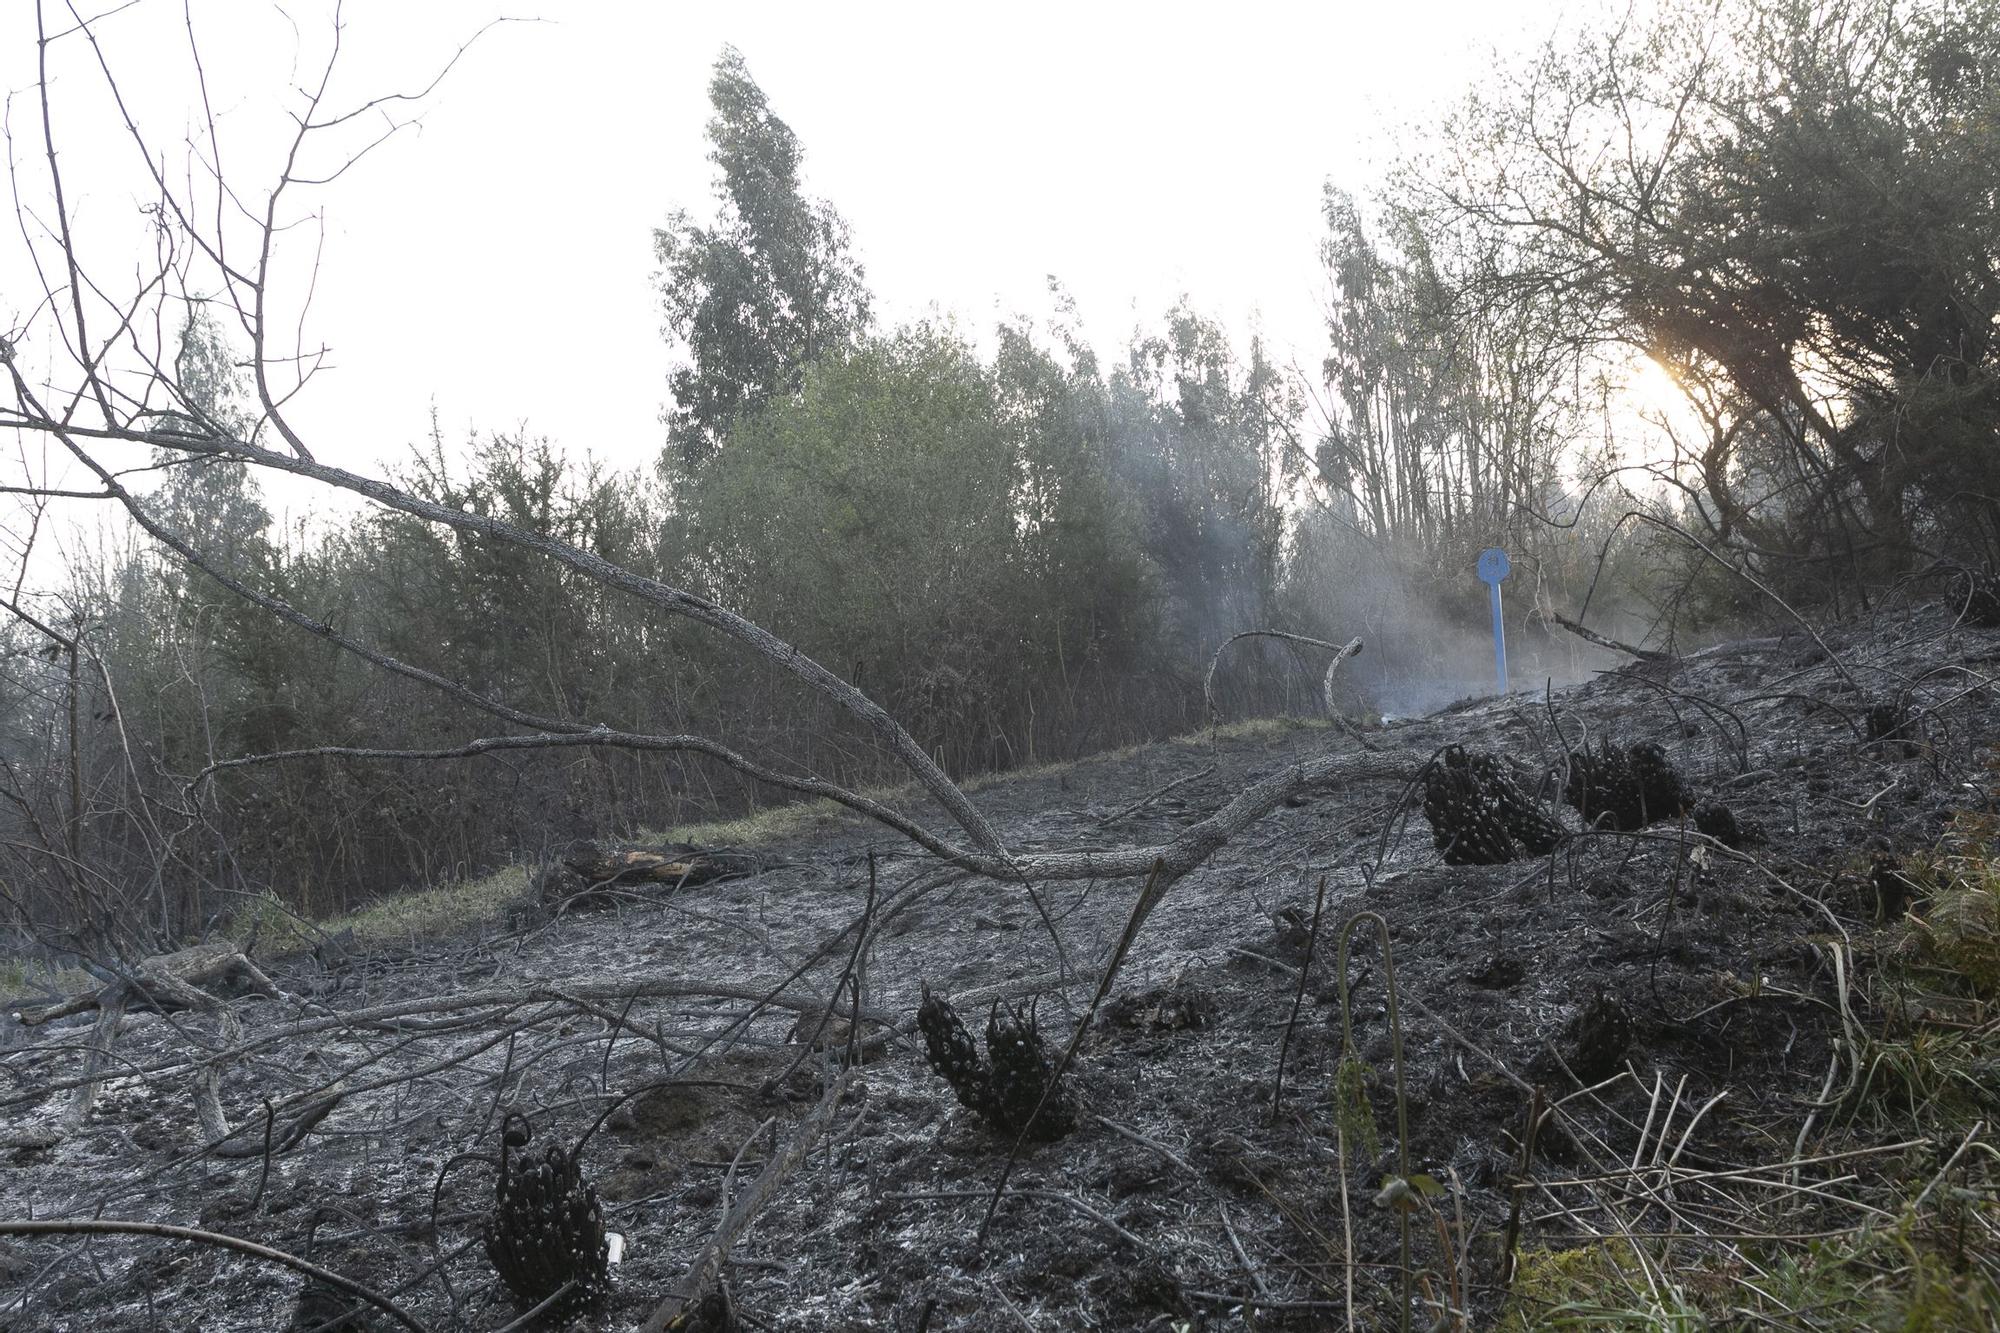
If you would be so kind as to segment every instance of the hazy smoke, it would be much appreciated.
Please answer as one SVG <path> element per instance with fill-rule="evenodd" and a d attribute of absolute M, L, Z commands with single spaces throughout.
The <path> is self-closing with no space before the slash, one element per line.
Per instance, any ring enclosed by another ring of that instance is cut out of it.
<path fill-rule="evenodd" d="M 1425 568 L 1422 563 L 1332 523 L 1308 518 L 1301 526 L 1288 570 L 1283 601 L 1287 617 L 1303 632 L 1338 641 L 1359 634 L 1367 644 L 1364 653 L 1343 669 L 1347 688 L 1362 708 L 1389 716 L 1424 715 L 1466 698 L 1493 695 L 1497 683 L 1487 590 L 1466 558 L 1462 574 Z M 1594 672 L 1628 660 L 1588 644 L 1548 622 L 1539 614 L 1529 562 L 1517 560 L 1514 574 L 1502 587 L 1510 692 L 1536 692 L 1588 680 Z"/>

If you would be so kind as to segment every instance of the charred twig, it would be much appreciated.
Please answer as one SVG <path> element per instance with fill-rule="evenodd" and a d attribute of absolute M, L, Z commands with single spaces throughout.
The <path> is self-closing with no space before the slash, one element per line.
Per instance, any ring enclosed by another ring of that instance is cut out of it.
<path fill-rule="evenodd" d="M 1173 791 L 1187 784 L 1209 776 L 1216 771 L 1216 765 L 1212 763 L 1201 770 L 1181 776 L 1150 792 L 1138 800 L 1094 822 L 1100 827 L 1115 823 L 1161 799 Z"/>
<path fill-rule="evenodd" d="M 281 1132 L 273 1132 L 276 1114 L 273 1104 L 266 1098 L 266 1121 L 263 1141 L 255 1147 L 231 1143 L 242 1131 L 238 1130 L 211 1149 L 214 1156 L 225 1159 L 243 1159 L 260 1156 L 265 1158 L 267 1171 L 269 1159 L 296 1146 L 341 1103 L 345 1095 L 344 1089 L 336 1088 L 305 1103 Z"/>
<path fill-rule="evenodd" d="M 1280 1111 L 1282 1083 L 1287 1055 L 1302 1003 L 1317 943 L 1328 876 L 1321 875 L 1317 889 L 1304 958 L 1298 970 L 1298 982 L 1277 1060 L 1272 1097 L 1271 1123 L 1276 1126 Z"/>
<path fill-rule="evenodd" d="M 1595 646 L 1621 653 L 1649 662 L 1662 662 L 1674 660 L 1673 654 L 1640 648 L 1608 638 L 1556 612 L 1552 617 L 1558 625 Z"/>
<path fill-rule="evenodd" d="M 1100 1114 L 1091 1114 L 1088 1119 L 1133 1142 L 1153 1150 L 1176 1167 L 1192 1177 L 1199 1177 L 1199 1172 L 1187 1161 L 1164 1144 L 1128 1126 L 1122 1124 Z"/>
<path fill-rule="evenodd" d="M 839 998 L 852 983 L 854 999 L 845 1043 L 849 1067 L 857 1063 L 861 1055 L 859 1030 L 862 1020 L 861 978 L 864 974 L 863 961 L 874 926 L 877 900 L 877 869 L 875 855 L 871 852 L 868 859 L 868 887 L 863 913 L 854 927 L 855 945 L 833 987 L 829 1002 L 813 1016 L 811 1030 L 802 1032 L 801 1049 L 783 1069 L 764 1082 L 765 1091 L 769 1092 L 784 1084 L 816 1047 L 829 1022 L 833 1019 Z"/>
<path fill-rule="evenodd" d="M 1528 1185 L 1536 1141 L 1544 1115 L 1544 1097 L 1541 1087 L 1533 1088 L 1516 1164 L 1516 1179 L 1511 1185 L 1509 1214 L 1503 1240 L 1500 1284 L 1503 1291 L 1511 1289 L 1514 1274 L 1522 1208 Z"/>

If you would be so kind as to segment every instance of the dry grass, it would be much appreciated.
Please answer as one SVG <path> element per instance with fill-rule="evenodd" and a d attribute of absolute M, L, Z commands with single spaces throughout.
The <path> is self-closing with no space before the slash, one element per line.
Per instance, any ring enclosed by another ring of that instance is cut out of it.
<path fill-rule="evenodd" d="M 0 996 L 19 997 L 43 993 L 67 995 L 96 988 L 99 983 L 88 973 L 78 968 L 53 965 L 33 958 L 0 957 Z"/>
<path fill-rule="evenodd" d="M 348 914 L 307 922 L 266 896 L 232 918 L 226 933 L 259 956 L 273 956 L 308 948 L 326 936 L 347 936 L 351 947 L 404 943 L 503 921 L 527 896 L 531 874 L 526 866 L 512 865 L 476 879 L 415 890 L 381 899 Z"/>
<path fill-rule="evenodd" d="M 1508 1328 L 1707 1328 L 1991 1330 L 2000 1326 L 2000 930 L 1994 901 L 2000 866 L 1993 821 L 1962 816 L 1942 846 L 1902 871 L 1916 894 L 1909 916 L 1840 951 L 1846 980 L 1841 1069 L 1817 1139 L 1804 1139 L 1790 1159 L 1746 1167 L 1724 1179 L 1707 1172 L 1646 1169 L 1605 1177 L 1589 1203 L 1569 1202 L 1568 1227 L 1607 1237 L 1594 1245 L 1525 1250 L 1502 1325 Z M 1685 1232 L 1669 1239 L 1631 1237 L 1637 1204 L 1669 1209 Z"/>

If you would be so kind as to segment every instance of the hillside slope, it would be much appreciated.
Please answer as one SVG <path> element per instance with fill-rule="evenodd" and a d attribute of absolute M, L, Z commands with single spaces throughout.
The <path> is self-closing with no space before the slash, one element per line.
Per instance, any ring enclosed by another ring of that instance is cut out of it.
<path fill-rule="evenodd" d="M 1876 1217 L 1887 1180 L 1965 1164 L 1974 1279 L 1992 1259 L 1991 1167 L 1981 1151 L 1948 1163 L 1961 1121 L 1917 1114 L 1876 1081 L 1861 1044 L 1891 1030 L 1876 975 L 1918 935 L 1898 921 L 1933 852 L 1990 806 L 1996 636 L 1924 607 L 1827 633 L 1730 644 L 1670 666 L 1632 667 L 1567 691 L 1482 701 L 1365 735 L 1387 772 L 1274 812 L 1177 885 L 1146 921 L 1071 1070 L 1078 1128 L 1024 1152 L 985 1243 L 974 1240 L 1010 1147 L 930 1070 L 912 1024 L 924 987 L 953 1000 L 976 1035 L 996 998 L 1034 1002 L 1044 1036 L 1060 1051 L 1140 893 L 1137 882 L 1002 886 L 940 868 L 879 829 L 840 819 L 758 848 L 759 874 L 695 889 L 641 888 L 617 902 L 352 956 L 285 959 L 274 979 L 310 1004 L 239 1002 L 244 1043 L 220 1077 L 234 1157 L 203 1154 L 189 1061 L 216 1038 L 212 1019 L 134 1015 L 88 1117 L 66 1124 L 87 1025 L 11 1033 L 0 1105 L 0 1217 L 120 1217 L 211 1228 L 287 1250 L 382 1290 L 428 1328 L 499 1328 L 516 1314 L 475 1243 L 492 1195 L 493 1165 L 456 1155 L 497 1152 L 504 1115 L 525 1114 L 540 1145 L 572 1143 L 610 1109 L 580 1158 L 626 1248 L 599 1326 L 629 1328 L 675 1290 L 716 1228 L 728 1184 L 739 1197 L 819 1102 L 849 1043 L 820 1023 L 872 900 L 861 1054 L 822 1139 L 781 1181 L 722 1271 L 745 1326 L 787 1329 L 1295 1327 L 1394 1324 L 1407 1216 L 1419 1327 L 1447 1300 L 1480 1327 L 1496 1318 L 1512 1202 L 1525 1265 L 1513 1318 L 1607 1285 L 1725 1319 L 1774 1261 L 1761 1235 L 1847 1234 Z M 1637 832 L 1584 831 L 1573 809 L 1552 806 L 1570 836 L 1554 853 L 1491 866 L 1443 865 L 1423 813 L 1419 770 L 1449 744 L 1509 757 L 1531 775 L 1602 742 L 1658 742 L 1694 790 L 1762 833 L 1733 852 L 1673 818 Z M 1358 741 L 1317 724 L 1165 745 L 986 786 L 976 798 L 1016 851 L 1159 843 L 1260 776 Z M 214 1248 L 152 1239 L 10 1241 L 6 1328 L 283 1328 L 300 1300 L 297 1274 Z M 340 1100 L 296 1145 L 265 1155 L 292 1117 L 328 1087 Z M 1992 1052 L 1991 1012 L 1939 1010 L 1954 1032 Z M 1530 1104 L 1550 1106 L 1527 1164 L 1534 1189 L 1514 1191 Z M 1995 1084 L 1972 1077 L 1953 1105 L 1992 1119 Z M 1400 1005 L 1400 1063 L 1385 1000 L 1392 967 Z M 1336 962 L 1342 926 L 1376 913 L 1359 922 L 1344 979 Z M 1317 886 L 1325 880 L 1321 927 L 1303 978 Z M 1342 1078 L 1344 995 L 1354 1056 Z"/>

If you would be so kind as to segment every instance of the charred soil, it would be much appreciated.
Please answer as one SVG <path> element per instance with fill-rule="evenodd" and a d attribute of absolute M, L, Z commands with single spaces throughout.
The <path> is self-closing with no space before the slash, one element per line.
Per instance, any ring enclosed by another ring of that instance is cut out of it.
<path fill-rule="evenodd" d="M 1029 1134 L 983 1242 L 977 1238 L 1014 1139 L 964 1105 L 930 1066 L 916 1018 L 926 985 L 982 1033 L 998 1002 L 1033 1010 L 1051 1057 L 1067 1046 L 1140 891 L 1138 881 L 1005 885 L 950 871 L 875 828 L 845 819 L 755 850 L 756 873 L 697 886 L 639 883 L 560 912 L 531 900 L 514 923 L 359 956 L 273 959 L 265 968 L 286 996 L 232 1001 L 243 1032 L 219 1079 L 232 1155 L 207 1151 L 194 1100 L 201 1062 L 222 1044 L 213 1014 L 131 1015 L 88 1115 L 69 1122 L 92 1016 L 7 1033 L 0 1098 L 0 1217 L 128 1219 L 209 1228 L 287 1251 L 377 1289 L 429 1329 L 498 1329 L 521 1313 L 482 1249 L 505 1124 L 524 1116 L 534 1143 L 570 1149 L 622 1251 L 604 1295 L 574 1327 L 632 1328 L 676 1290 L 724 1220 L 847 1069 L 829 1121 L 729 1248 L 702 1320 L 766 1329 L 1313 1328 L 1393 1326 L 1406 1272 L 1420 1327 L 1447 1301 L 1483 1327 L 1500 1311 L 1511 1226 L 1515 1247 L 1560 1250 L 1599 1236 L 1726 1228 L 1686 1178 L 1878 1147 L 1869 1121 L 1832 1102 L 1870 940 L 1904 911 L 1898 865 L 1936 845 L 1955 815 L 1988 808 L 1999 636 L 1922 607 L 1810 638 L 1760 639 L 1606 673 L 1579 689 L 1485 700 L 1367 733 L 1300 723 L 1169 744 L 989 783 L 975 797 L 1014 851 L 1156 844 L 1278 768 L 1363 743 L 1398 759 L 1402 776 L 1318 791 L 1260 821 L 1171 889 L 1149 917 L 1063 1078 L 1067 1134 Z M 364 1326 L 294 1271 L 210 1246 L 157 1238 L 49 1236 L 7 1240 L 0 1326 L 13 1329 L 268 1329 Z M 1561 826 L 1561 844 L 1490 864 L 1450 864 L 1425 817 L 1425 766 L 1451 745 L 1504 762 L 1509 791 Z M 1587 826 L 1563 798 L 1568 754 L 1655 745 L 1687 791 L 1674 808 Z M 324 1087 L 340 1101 L 293 1146 L 264 1153 L 294 1101 Z M 1846 1221 L 1801 1193 L 1787 1224 L 1804 1233 Z M 1679 1194 L 1605 1175 L 1641 1163 L 1681 1175 Z M 1531 1104 L 1554 1108 L 1523 1157 Z M 854 960 L 854 925 L 866 915 L 870 946 Z"/>

